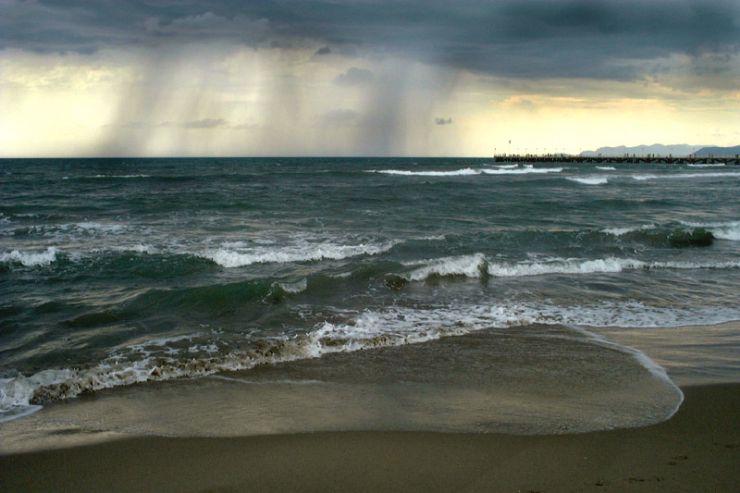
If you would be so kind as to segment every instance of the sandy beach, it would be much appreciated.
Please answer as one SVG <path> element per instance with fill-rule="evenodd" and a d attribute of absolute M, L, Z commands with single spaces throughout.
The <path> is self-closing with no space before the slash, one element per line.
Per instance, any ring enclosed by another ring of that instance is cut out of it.
<path fill-rule="evenodd" d="M 740 490 L 740 427 L 740 386 L 731 384 L 685 387 L 686 400 L 677 414 L 669 421 L 650 427 L 570 435 L 532 436 L 398 432 L 360 432 L 303 434 L 222 439 L 194 438 L 135 438 L 82 447 L 0 456 L 0 472 L 3 491 L 506 491 L 519 492 L 590 491 L 644 491 L 731 492 Z"/>

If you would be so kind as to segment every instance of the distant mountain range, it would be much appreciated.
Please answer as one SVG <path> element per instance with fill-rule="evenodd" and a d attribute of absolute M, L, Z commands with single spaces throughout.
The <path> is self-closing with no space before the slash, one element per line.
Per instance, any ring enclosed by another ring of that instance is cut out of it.
<path fill-rule="evenodd" d="M 740 146 L 725 147 L 709 146 L 700 149 L 693 153 L 694 156 L 699 157 L 706 157 L 710 156 L 719 157 L 732 157 L 740 154 Z"/>
<path fill-rule="evenodd" d="M 579 155 L 587 157 L 596 157 L 600 156 L 607 157 L 618 157 L 626 155 L 637 155 L 642 156 L 647 155 L 666 156 L 683 157 L 688 156 L 705 148 L 705 146 L 684 144 L 672 145 L 654 144 L 652 145 L 606 147 L 601 147 L 594 151 L 584 151 Z"/>
<path fill-rule="evenodd" d="M 690 156 L 703 157 L 713 156 L 716 157 L 731 157 L 740 154 L 740 146 L 724 147 L 681 144 L 672 145 L 654 144 L 652 145 L 601 147 L 594 151 L 583 151 L 580 155 L 586 157 L 618 157 L 626 155 L 633 155 L 643 156 L 648 155 L 663 156 L 684 157 Z"/>

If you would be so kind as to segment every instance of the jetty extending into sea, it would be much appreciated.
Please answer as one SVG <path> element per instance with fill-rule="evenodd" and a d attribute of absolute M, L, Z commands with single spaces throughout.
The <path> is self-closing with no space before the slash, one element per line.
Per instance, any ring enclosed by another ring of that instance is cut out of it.
<path fill-rule="evenodd" d="M 495 162 L 518 163 L 554 163 L 586 164 L 590 163 L 631 164 L 717 164 L 740 165 L 740 155 L 717 157 L 696 157 L 690 156 L 682 157 L 647 155 L 603 156 L 585 156 L 558 154 L 547 154 L 543 155 L 533 154 L 501 154 L 492 156 Z"/>

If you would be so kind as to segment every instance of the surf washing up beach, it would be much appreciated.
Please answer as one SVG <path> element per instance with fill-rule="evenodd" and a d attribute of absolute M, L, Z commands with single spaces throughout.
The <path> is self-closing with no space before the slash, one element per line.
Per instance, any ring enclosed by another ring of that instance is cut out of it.
<path fill-rule="evenodd" d="M 482 159 L 318 158 L 174 159 L 112 159 L 2 160 L 0 168 L 0 487 L 4 491 L 264 491 L 740 491 L 740 420 L 740 168 L 734 166 L 505 164 Z"/>

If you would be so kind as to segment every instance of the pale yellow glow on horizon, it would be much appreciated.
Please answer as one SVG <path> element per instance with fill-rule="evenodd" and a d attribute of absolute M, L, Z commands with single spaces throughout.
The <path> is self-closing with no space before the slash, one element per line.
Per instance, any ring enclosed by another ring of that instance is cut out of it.
<path fill-rule="evenodd" d="M 740 91 L 735 89 L 669 88 L 664 81 L 615 82 L 586 80 L 508 81 L 397 59 L 351 58 L 339 55 L 316 57 L 314 47 L 299 49 L 263 49 L 214 45 L 156 54 L 102 52 L 91 55 L 44 55 L 12 50 L 0 51 L 0 157 L 26 156 L 165 155 L 337 155 L 366 154 L 488 156 L 494 153 L 574 153 L 603 146 L 654 144 L 736 145 L 740 140 Z M 336 78 L 354 67 L 371 73 L 370 79 L 353 84 L 336 84 Z M 452 119 L 450 124 L 435 125 L 435 119 Z"/>

